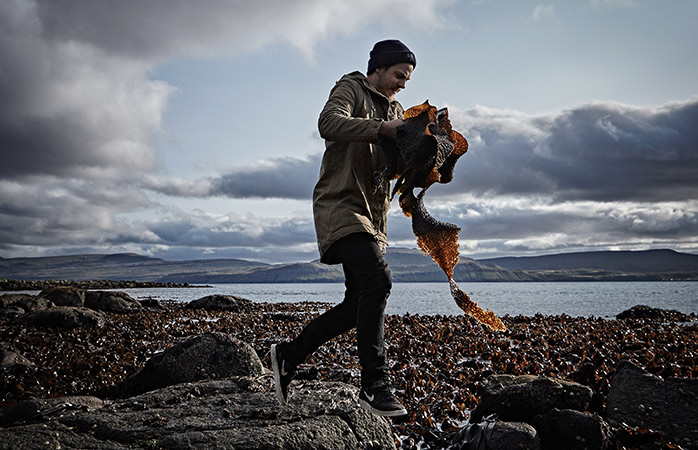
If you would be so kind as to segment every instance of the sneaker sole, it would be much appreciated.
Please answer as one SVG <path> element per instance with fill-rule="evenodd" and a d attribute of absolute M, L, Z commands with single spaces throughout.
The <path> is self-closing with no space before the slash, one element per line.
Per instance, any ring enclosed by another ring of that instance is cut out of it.
<path fill-rule="evenodd" d="M 372 407 L 366 400 L 360 399 L 359 402 L 362 407 L 375 414 L 379 416 L 386 417 L 394 417 L 407 415 L 407 412 L 405 408 L 402 408 L 398 410 L 393 410 L 389 411 L 379 410 Z"/>
<path fill-rule="evenodd" d="M 283 395 L 283 392 L 281 386 L 281 375 L 279 371 L 278 364 L 276 349 L 277 344 L 272 344 L 271 349 L 271 359 L 273 372 L 274 376 L 276 397 L 280 404 L 285 405 L 287 404 L 287 402 Z"/>

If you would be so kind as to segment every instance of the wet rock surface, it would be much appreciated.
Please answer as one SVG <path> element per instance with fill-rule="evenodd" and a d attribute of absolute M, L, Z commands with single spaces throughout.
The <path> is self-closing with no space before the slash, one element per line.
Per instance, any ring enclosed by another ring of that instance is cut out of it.
<path fill-rule="evenodd" d="M 24 325 L 39 328 L 62 328 L 67 329 L 79 327 L 103 327 L 106 321 L 106 317 L 103 313 L 87 308 L 81 307 L 59 306 L 51 308 L 33 311 L 21 316 L 18 321 Z"/>
<path fill-rule="evenodd" d="M 565 432 L 567 422 L 605 436 L 604 423 L 609 425 L 614 448 L 698 448 L 693 438 L 650 429 L 645 421 L 620 423 L 609 418 L 613 397 L 609 395 L 625 359 L 665 382 L 675 378 L 693 383 L 698 376 L 698 329 L 695 315 L 687 316 L 689 323 L 644 317 L 622 319 L 576 318 L 565 316 L 502 317 L 508 331 L 495 334 L 466 316 L 403 316 L 386 316 L 386 338 L 396 396 L 409 409 L 407 418 L 387 421 L 393 440 L 399 449 L 445 449 L 453 446 L 455 437 L 473 417 L 491 376 L 515 379 L 525 374 L 531 381 L 550 378 L 561 384 L 575 382 L 591 390 L 591 401 L 583 400 L 584 410 L 570 409 L 578 406 L 557 403 L 530 422 L 497 420 L 491 434 L 497 438 L 485 448 L 498 448 L 507 429 L 507 441 L 528 433 L 528 445 L 548 445 L 544 434 Z M 49 413 L 35 413 L 45 406 L 24 406 L 25 415 L 0 431 L 14 436 L 40 436 L 49 447 L 78 448 L 77 441 L 86 448 L 173 448 L 188 441 L 194 449 L 225 444 L 216 436 L 222 429 L 199 429 L 170 440 L 157 435 L 131 444 L 93 433 L 61 418 L 92 414 L 85 405 L 60 405 L 60 399 L 91 396 L 107 403 L 99 410 L 117 414 L 114 404 L 127 405 L 123 411 L 139 408 L 132 400 L 188 385 L 234 381 L 228 395 L 238 388 L 244 396 L 268 394 L 267 402 L 275 402 L 271 391 L 272 381 L 268 372 L 247 377 L 236 376 L 164 387 L 128 398 L 120 397 L 120 388 L 126 379 L 144 369 L 147 362 L 179 342 L 211 333 L 220 333 L 248 344 L 267 368 L 269 364 L 268 350 L 271 343 L 297 335 L 304 324 L 331 305 L 315 303 L 279 304 L 255 303 L 241 312 L 187 308 L 173 302 L 162 302 L 129 314 L 103 312 L 104 326 L 40 327 L 24 323 L 24 311 L 17 317 L 0 315 L 0 349 L 25 358 L 30 364 L 9 364 L 0 367 L 0 404 L 5 414 L 24 401 L 58 399 L 59 405 L 47 406 Z M 333 383 L 355 387 L 359 385 L 359 369 L 355 347 L 355 333 L 349 333 L 325 345 L 301 366 L 297 379 L 291 386 L 291 396 L 302 404 Z M 148 419 L 161 429 L 183 418 L 168 418 L 164 420 L 154 415 Z M 377 448 L 366 435 L 361 448 Z M 262 414 L 256 420 L 269 423 L 276 418 Z M 185 415 L 190 403 L 179 402 L 180 413 Z M 298 436 L 306 429 L 288 423 Z M 18 303 L 8 302 L 5 309 L 15 308 Z M 667 406 L 678 410 L 687 407 L 676 404 Z M 214 379 L 216 369 L 204 374 Z M 227 427 L 228 439 L 237 439 Z M 366 429 L 376 430 L 376 423 Z"/>
<path fill-rule="evenodd" d="M 610 426 L 598 414 L 591 414 L 587 410 L 592 398 L 592 391 L 589 387 L 573 382 L 548 377 L 499 375 L 492 375 L 482 383 L 478 405 L 471 418 L 471 422 L 477 425 L 479 421 L 494 422 L 491 436 L 485 439 L 488 448 L 518 448 L 551 450 L 563 448 L 570 450 L 577 449 L 608 449 L 614 444 Z M 454 448 L 468 448 L 463 445 L 465 435 L 458 434 L 454 443 Z M 497 435 L 494 431 L 512 429 L 517 431 L 507 433 L 506 437 Z M 506 447 L 500 447 L 505 442 Z"/>
<path fill-rule="evenodd" d="M 508 450 L 512 449 L 523 450 L 535 450 L 539 448 L 540 444 L 540 440 L 537 431 L 533 427 L 526 423 L 516 422 L 497 422 L 494 426 L 490 436 L 486 441 L 486 450 Z"/>
<path fill-rule="evenodd" d="M 610 425 L 599 415 L 586 413 L 581 411 L 568 409 L 564 410 L 553 409 L 542 415 L 535 418 L 534 423 L 541 437 L 541 448 L 545 450 L 551 450 L 563 448 L 567 450 L 582 449 L 610 449 L 613 445 L 613 437 Z"/>
<path fill-rule="evenodd" d="M 623 423 L 636 427 L 645 427 L 676 438 L 682 443 L 691 443 L 698 447 L 698 379 L 669 378 L 663 379 L 647 372 L 633 363 L 624 361 L 617 368 L 608 397 L 608 419 L 615 423 Z"/>
<path fill-rule="evenodd" d="M 502 375 L 492 375 L 481 385 L 479 402 L 472 418 L 476 420 L 495 414 L 503 421 L 530 422 L 537 416 L 554 409 L 575 409 L 583 412 L 591 402 L 592 392 L 590 388 L 577 383 L 553 378 L 524 375 L 520 376 Z"/>
<path fill-rule="evenodd" d="M 85 303 L 85 291 L 74 287 L 66 286 L 57 286 L 44 289 L 40 292 L 39 297 L 41 298 L 45 298 L 52 301 L 56 306 L 65 306 L 82 307 Z"/>
<path fill-rule="evenodd" d="M 51 420 L 38 424 L 28 424 L 0 429 L 0 448 L 44 448 L 45 442 L 54 442 L 64 449 L 109 448 L 209 449 L 213 448 L 276 449 L 395 449 L 389 426 L 385 421 L 359 408 L 355 398 L 355 389 L 340 383 L 311 383 L 304 389 L 296 389 L 291 406 L 280 407 L 271 391 L 272 383 L 271 376 L 258 378 L 233 378 L 175 385 L 109 404 L 101 408 L 90 411 L 68 408 L 52 413 Z"/>

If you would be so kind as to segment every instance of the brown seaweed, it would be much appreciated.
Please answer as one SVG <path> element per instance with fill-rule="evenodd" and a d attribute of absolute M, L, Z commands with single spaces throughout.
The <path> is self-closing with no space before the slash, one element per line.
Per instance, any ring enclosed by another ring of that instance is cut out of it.
<path fill-rule="evenodd" d="M 546 376 L 579 382 L 592 388 L 596 400 L 590 406 L 589 412 L 603 414 L 606 398 L 619 361 L 632 360 L 657 377 L 698 378 L 698 328 L 695 316 L 633 317 L 620 320 L 597 317 L 573 317 L 566 315 L 502 316 L 508 331 L 492 334 L 463 315 L 407 315 L 386 315 L 386 342 L 390 342 L 391 370 L 395 380 L 395 395 L 409 410 L 409 419 L 391 422 L 400 450 L 415 450 L 422 448 L 449 449 L 452 436 L 471 416 L 478 403 L 479 386 L 491 374 Z M 43 329 L 25 326 L 7 316 L 0 315 L 0 342 L 6 343 L 4 349 L 18 353 L 35 364 L 0 367 L 0 410 L 32 397 L 49 398 L 71 395 L 92 395 L 111 400 L 115 399 L 116 385 L 144 366 L 146 360 L 159 350 L 167 348 L 178 338 L 214 331 L 228 334 L 251 344 L 269 367 L 268 351 L 270 344 L 297 336 L 304 324 L 333 305 L 328 303 L 286 303 L 270 297 L 271 303 L 260 303 L 254 310 L 241 312 L 194 310 L 174 301 L 165 310 L 146 310 L 131 314 L 109 313 L 109 325 L 103 328 Z M 298 380 L 336 381 L 359 385 L 360 367 L 354 348 L 356 335 L 351 332 L 334 339 L 318 350 L 300 369 Z M 612 425 L 620 445 L 649 432 L 622 424 Z M 273 395 L 273 377 L 263 376 L 269 395 Z M 664 444 L 671 439 L 664 435 L 659 444 L 650 448 L 672 448 Z"/>
<path fill-rule="evenodd" d="M 437 220 L 426 209 L 423 199 L 428 188 L 435 183 L 449 183 L 453 178 L 454 168 L 457 161 L 468 149 L 467 140 L 459 133 L 452 129 L 446 108 L 438 109 L 427 101 L 404 112 L 404 123 L 398 130 L 397 139 L 394 144 L 387 142 L 383 143 L 386 156 L 386 169 L 377 176 L 377 184 L 386 179 L 397 179 L 391 195 L 400 194 L 399 202 L 404 214 L 412 219 L 412 227 L 419 247 L 426 256 L 427 252 L 448 277 L 451 293 L 457 305 L 468 315 L 495 330 L 503 331 L 507 328 L 491 310 L 485 311 L 464 292 L 459 288 L 453 278 L 454 269 L 459 259 L 458 236 L 461 230 L 457 225 Z M 421 192 L 415 197 L 414 188 L 421 188 Z"/>

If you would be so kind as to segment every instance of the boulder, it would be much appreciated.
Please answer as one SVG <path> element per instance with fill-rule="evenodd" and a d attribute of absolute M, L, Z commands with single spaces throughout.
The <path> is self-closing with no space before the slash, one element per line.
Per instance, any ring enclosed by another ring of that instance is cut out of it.
<path fill-rule="evenodd" d="M 519 422 L 506 422 L 498 421 L 494 415 L 486 418 L 481 423 L 472 423 L 462 428 L 455 436 L 449 450 L 469 450 L 473 449 L 492 450 L 508 450 L 512 449 L 529 450 L 540 450 L 540 441 L 536 429 L 527 423 Z"/>
<path fill-rule="evenodd" d="M 497 414 L 500 420 L 507 421 L 533 423 L 533 419 L 538 415 L 543 414 L 555 408 L 562 409 L 572 409 L 585 411 L 592 397 L 592 391 L 589 387 L 573 382 L 546 377 L 539 377 L 528 375 L 517 376 L 507 375 L 492 375 L 486 379 L 481 386 L 478 405 L 473 414 L 473 421 L 477 421 L 492 414 Z"/>
<path fill-rule="evenodd" d="M 5 308 L 0 308 L 0 319 L 14 319 L 23 315 L 26 311 L 18 306 L 12 305 Z"/>
<path fill-rule="evenodd" d="M 45 423 L 23 425 L 0 429 L 0 448 L 122 449 L 127 448 L 157 448 L 175 450 L 218 449 L 275 450 L 341 450 L 396 449 L 392 433 L 387 421 L 359 407 L 354 387 L 339 383 L 310 383 L 293 390 L 289 405 L 280 407 L 273 392 L 273 379 L 269 375 L 261 377 L 244 377 L 179 384 L 115 402 L 94 411 L 64 410 Z"/>
<path fill-rule="evenodd" d="M 26 312 L 43 310 L 54 307 L 55 305 L 52 301 L 48 299 L 43 297 L 29 296 L 25 296 L 25 297 L 12 304 L 11 307 L 18 307 Z"/>
<path fill-rule="evenodd" d="M 632 319 L 641 319 L 657 321 L 665 321 L 686 322 L 692 319 L 691 317 L 676 310 L 668 310 L 650 307 L 645 305 L 637 305 L 616 315 L 617 320 Z"/>
<path fill-rule="evenodd" d="M 61 328 L 68 329 L 78 327 L 102 327 L 106 321 L 106 317 L 103 313 L 82 307 L 66 307 L 64 306 L 30 312 L 22 316 L 18 319 L 22 324 L 39 328 Z"/>
<path fill-rule="evenodd" d="M 527 423 L 519 422 L 497 422 L 492 430 L 491 438 L 487 443 L 485 450 L 509 450 L 513 449 L 522 450 L 536 450 L 540 449 L 540 441 L 536 429 Z"/>
<path fill-rule="evenodd" d="M 264 370 L 262 363 L 254 349 L 248 344 L 224 333 L 212 332 L 201 335 L 185 337 L 177 342 L 162 353 L 157 354 L 147 361 L 144 368 L 127 379 L 120 385 L 120 390 L 124 396 L 137 394 L 178 383 L 236 376 L 254 376 L 262 374 Z"/>
<path fill-rule="evenodd" d="M 671 378 L 663 379 L 647 372 L 638 366 L 628 361 L 623 361 L 618 364 L 607 399 L 607 414 L 610 422 L 618 424 L 623 423 L 636 427 L 648 428 L 665 434 L 684 443 L 690 441 L 689 449 L 698 447 L 698 378 Z"/>
<path fill-rule="evenodd" d="M 234 296 L 226 295 L 211 295 L 189 302 L 186 306 L 187 309 L 202 309 L 210 311 L 221 311 L 242 312 L 249 311 L 254 308 L 254 303 L 250 300 Z"/>
<path fill-rule="evenodd" d="M 543 450 L 556 450 L 562 448 L 569 450 L 603 450 L 613 448 L 613 436 L 610 426 L 599 415 L 586 413 L 574 410 L 562 410 L 554 409 L 538 417 L 534 421 L 535 427 L 538 431 L 541 439 L 541 446 Z"/>
<path fill-rule="evenodd" d="M 85 300 L 85 291 L 74 287 L 66 286 L 49 287 L 42 290 L 39 296 L 51 300 L 56 306 L 69 306 L 80 307 L 84 306 Z"/>
<path fill-rule="evenodd" d="M 155 299 L 151 298 L 145 298 L 147 299 L 138 300 L 141 306 L 146 309 L 153 310 L 165 311 L 167 308 L 159 301 Z"/>
<path fill-rule="evenodd" d="M 112 291 L 87 291 L 85 299 L 85 306 L 88 308 L 101 311 L 117 313 L 131 313 L 141 311 L 142 307 L 140 303 L 124 292 Z"/>

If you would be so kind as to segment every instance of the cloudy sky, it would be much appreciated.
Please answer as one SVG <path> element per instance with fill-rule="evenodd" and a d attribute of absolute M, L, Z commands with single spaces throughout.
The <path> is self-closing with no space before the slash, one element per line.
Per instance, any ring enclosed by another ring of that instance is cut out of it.
<path fill-rule="evenodd" d="M 589 0 L 540 2 L 520 0 L 200 0 L 2 0 L 0 8 L 0 257 L 132 252 L 170 259 L 234 257 L 269 262 L 308 261 L 318 258 L 311 212 L 311 195 L 324 145 L 317 132 L 317 117 L 334 82 L 347 72 L 366 69 L 369 50 L 378 39 L 399 38 L 417 54 L 418 68 L 398 99 L 407 108 L 429 99 L 434 106 L 448 107 L 453 124 L 470 142 L 470 151 L 458 161 L 454 182 L 430 188 L 426 204 L 433 216 L 459 225 L 461 255 L 479 258 L 609 249 L 637 250 L 663 247 L 698 254 L 698 29 L 696 0 Z M 389 238 L 392 246 L 415 247 L 410 224 L 394 202 L 389 221 Z"/>

